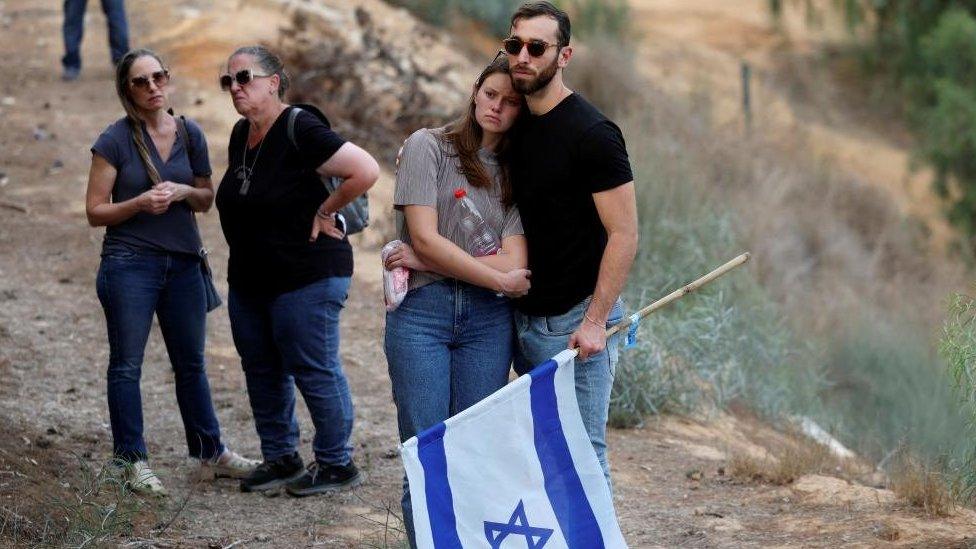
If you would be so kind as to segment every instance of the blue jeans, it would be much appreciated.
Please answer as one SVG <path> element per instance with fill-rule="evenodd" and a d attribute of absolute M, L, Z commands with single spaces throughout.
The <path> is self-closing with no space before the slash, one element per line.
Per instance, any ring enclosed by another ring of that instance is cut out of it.
<path fill-rule="evenodd" d="M 84 17 L 88 0 L 64 0 L 63 9 L 64 16 L 63 25 L 63 36 L 65 48 L 65 54 L 62 60 L 62 65 L 66 68 L 81 69 L 80 48 L 84 31 Z M 128 29 L 124 5 L 124 0 L 101 0 L 101 7 L 107 19 L 111 59 L 113 63 L 117 63 L 129 49 Z"/>
<path fill-rule="evenodd" d="M 298 452 L 300 430 L 295 413 L 295 384 L 303 396 L 315 428 L 313 449 L 316 461 L 324 465 L 344 466 L 351 462 L 352 448 L 349 444 L 353 423 L 353 405 L 350 390 L 339 359 L 339 317 L 350 283 L 350 277 L 328 277 L 293 291 L 278 295 L 266 296 L 252 295 L 230 288 L 228 307 L 234 343 L 241 358 L 254 420 L 264 459 L 269 461 Z"/>
<path fill-rule="evenodd" d="M 602 352 L 589 357 L 584 361 L 577 360 L 575 367 L 576 394 L 584 424 L 609 486 L 611 482 L 606 450 L 606 425 L 608 418 L 610 396 L 618 358 L 619 334 L 608 339 L 606 349 Z M 547 316 L 527 316 L 517 311 L 514 315 L 518 345 L 518 351 L 515 361 L 515 370 L 520 376 L 567 348 L 570 335 L 579 327 L 590 301 L 589 297 L 561 315 Z M 619 299 L 611 309 L 607 322 L 607 327 L 618 322 L 624 313 L 622 303 Z"/>
<path fill-rule="evenodd" d="M 420 432 L 460 412 L 506 385 L 514 351 L 511 304 L 507 298 L 496 296 L 494 292 L 449 278 L 428 284 L 410 291 L 397 309 L 387 314 L 384 346 L 391 379 L 401 441 L 405 441 Z M 411 545 L 415 544 L 409 488 L 404 477 L 402 505 L 404 522 Z"/>
<path fill-rule="evenodd" d="M 129 462 L 146 459 L 147 452 L 143 436 L 143 422 L 140 387 L 141 367 L 154 312 L 158 321 L 175 376 L 176 395 L 184 427 L 190 456 L 203 459 L 215 458 L 223 452 L 218 421 L 214 413 L 204 359 L 206 300 L 199 257 L 188 254 L 127 250 L 106 252 L 102 257 L 96 284 L 98 296 L 105 314 L 110 352 L 107 380 L 107 393 L 115 457 Z"/>

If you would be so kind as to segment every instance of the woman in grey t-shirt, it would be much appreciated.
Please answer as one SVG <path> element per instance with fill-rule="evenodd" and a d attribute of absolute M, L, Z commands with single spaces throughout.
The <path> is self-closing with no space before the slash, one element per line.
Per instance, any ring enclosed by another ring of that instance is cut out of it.
<path fill-rule="evenodd" d="M 400 306 L 386 316 L 385 348 L 398 416 L 399 432 L 402 442 L 470 406 L 506 385 L 514 348 L 511 306 L 506 296 L 523 296 L 529 289 L 526 245 L 517 209 L 512 205 L 511 191 L 503 159 L 508 143 L 506 135 L 524 106 L 524 99 L 512 89 L 507 61 L 500 58 L 487 67 L 477 79 L 466 114 L 445 128 L 418 130 L 405 141 L 399 163 L 394 199 L 400 238 L 405 244 L 389 256 L 385 268 L 406 267 L 411 269 L 410 289 Z M 475 258 L 469 249 L 461 221 L 462 211 L 455 191 L 462 188 L 500 242 L 497 253 Z M 409 490 L 404 479 L 403 512 L 410 542 L 415 545 Z"/>

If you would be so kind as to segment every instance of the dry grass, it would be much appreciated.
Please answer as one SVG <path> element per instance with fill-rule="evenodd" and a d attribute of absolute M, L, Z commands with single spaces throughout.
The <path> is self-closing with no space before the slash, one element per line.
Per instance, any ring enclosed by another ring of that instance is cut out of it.
<path fill-rule="evenodd" d="M 840 461 L 832 455 L 827 447 L 799 434 L 790 433 L 782 440 L 778 441 L 769 455 L 764 458 L 741 452 L 734 452 L 729 460 L 728 471 L 732 477 L 744 481 L 765 483 L 781 486 L 791 484 L 804 475 L 823 473 L 829 471 L 833 474 L 844 469 Z"/>
<path fill-rule="evenodd" d="M 921 460 L 904 452 L 896 462 L 890 473 L 890 488 L 895 494 L 913 507 L 923 510 L 927 514 L 934 517 L 945 517 L 951 515 L 957 505 L 957 499 L 955 491 L 946 474 L 928 465 Z"/>

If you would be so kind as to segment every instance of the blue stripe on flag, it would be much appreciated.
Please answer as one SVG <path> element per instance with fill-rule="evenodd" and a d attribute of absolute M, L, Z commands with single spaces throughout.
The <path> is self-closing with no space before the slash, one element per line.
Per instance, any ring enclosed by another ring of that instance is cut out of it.
<path fill-rule="evenodd" d="M 425 495 L 428 514 L 435 549 L 461 549 L 462 547 L 457 531 L 452 494 L 447 475 L 447 463 L 443 437 L 446 430 L 446 425 L 442 422 L 417 435 L 418 439 L 418 457 L 424 472 Z"/>
<path fill-rule="evenodd" d="M 533 369 L 530 373 L 532 380 L 530 390 L 531 406 L 534 428 L 534 442 L 545 481 L 545 489 L 568 546 L 572 548 L 596 549 L 604 547 L 603 537 L 572 460 L 568 444 L 559 418 L 555 387 L 555 374 L 558 364 L 552 359 Z"/>

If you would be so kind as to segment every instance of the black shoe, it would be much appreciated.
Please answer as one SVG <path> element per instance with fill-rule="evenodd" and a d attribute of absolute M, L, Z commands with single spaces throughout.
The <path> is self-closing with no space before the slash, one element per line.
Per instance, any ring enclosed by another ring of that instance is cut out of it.
<path fill-rule="evenodd" d="M 351 461 L 347 466 L 335 466 L 325 465 L 314 462 L 309 465 L 304 475 L 287 485 L 286 490 L 290 496 L 301 497 L 325 493 L 335 492 L 360 485 L 363 481 L 363 476 Z"/>
<path fill-rule="evenodd" d="M 240 488 L 242 492 L 252 492 L 269 490 L 277 488 L 301 477 L 304 473 L 303 462 L 298 454 L 294 453 L 271 461 L 263 461 L 247 478 L 241 479 Z"/>

